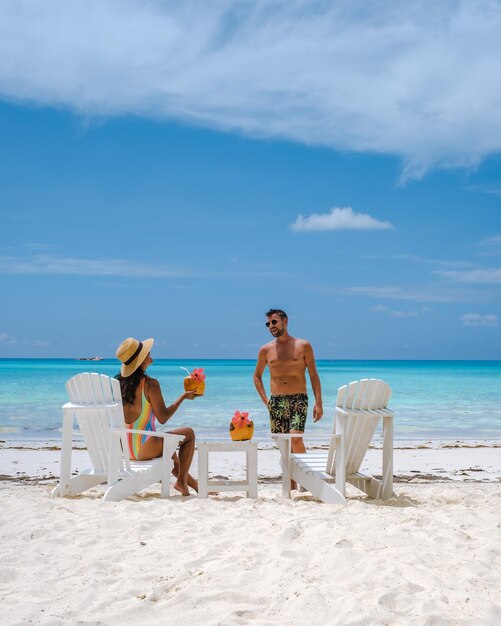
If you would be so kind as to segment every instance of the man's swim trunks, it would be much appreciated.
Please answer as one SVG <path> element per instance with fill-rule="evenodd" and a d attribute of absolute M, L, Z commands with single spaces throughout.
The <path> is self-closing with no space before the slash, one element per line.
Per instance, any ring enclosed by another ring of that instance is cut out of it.
<path fill-rule="evenodd" d="M 271 396 L 269 402 L 269 409 L 271 433 L 288 433 L 292 430 L 304 431 L 306 421 L 308 405 L 308 397 L 306 393 L 299 393 L 301 394 Z"/>

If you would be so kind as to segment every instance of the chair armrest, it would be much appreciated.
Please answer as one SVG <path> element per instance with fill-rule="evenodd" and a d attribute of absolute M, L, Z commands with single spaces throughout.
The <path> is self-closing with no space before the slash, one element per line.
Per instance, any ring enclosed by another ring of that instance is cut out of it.
<path fill-rule="evenodd" d="M 70 402 L 66 402 L 62 407 L 63 410 L 72 409 L 95 409 L 93 408 L 101 409 L 116 408 L 122 405 L 116 402 L 104 403 L 86 403 L 82 404 Z"/>
<path fill-rule="evenodd" d="M 116 433 L 135 434 L 139 434 L 164 438 L 175 439 L 178 443 L 184 440 L 184 436 L 161 431 L 149 431 L 136 429 L 114 428 L 111 430 Z"/>
<path fill-rule="evenodd" d="M 394 415 L 394 411 L 388 408 L 372 409 L 346 409 L 342 407 L 336 406 L 335 408 L 335 412 L 346 416 L 353 415 L 367 414 L 370 415 L 386 416 L 393 417 Z"/>
<path fill-rule="evenodd" d="M 178 435 L 171 433 L 163 431 L 154 431 L 159 434 L 157 436 L 161 436 L 165 439 L 175 440 L 178 442 L 176 443 L 181 443 L 186 438 L 182 435 Z"/>

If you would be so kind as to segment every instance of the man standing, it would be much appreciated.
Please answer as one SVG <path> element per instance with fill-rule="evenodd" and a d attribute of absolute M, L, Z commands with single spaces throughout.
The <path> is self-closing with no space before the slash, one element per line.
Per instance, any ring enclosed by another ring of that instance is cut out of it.
<path fill-rule="evenodd" d="M 260 348 L 254 376 L 254 383 L 262 400 L 269 410 L 271 433 L 304 433 L 308 404 L 305 372 L 307 367 L 315 399 L 315 405 L 313 411 L 313 419 L 315 423 L 322 418 L 323 412 L 320 380 L 317 372 L 312 345 L 304 339 L 295 338 L 288 334 L 288 318 L 286 313 L 279 309 L 270 309 L 266 314 L 267 320 L 266 325 L 275 339 Z M 293 437 L 291 442 L 292 452 L 306 452 L 302 437 Z M 262 379 L 265 367 L 269 367 L 271 395 L 268 400 Z"/>

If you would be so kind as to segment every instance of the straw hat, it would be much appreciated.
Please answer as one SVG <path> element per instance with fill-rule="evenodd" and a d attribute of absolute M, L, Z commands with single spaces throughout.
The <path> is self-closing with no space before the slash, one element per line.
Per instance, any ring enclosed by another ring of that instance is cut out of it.
<path fill-rule="evenodd" d="M 142 341 L 132 338 L 127 338 L 121 343 L 116 352 L 116 356 L 122 363 L 121 370 L 121 374 L 123 377 L 127 377 L 137 370 L 151 350 L 155 340 L 152 338 L 146 339 Z"/>

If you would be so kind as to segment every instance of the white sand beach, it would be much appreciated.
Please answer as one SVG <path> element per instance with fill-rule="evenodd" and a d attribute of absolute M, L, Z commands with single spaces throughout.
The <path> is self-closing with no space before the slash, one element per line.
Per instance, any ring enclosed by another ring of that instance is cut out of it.
<path fill-rule="evenodd" d="M 491 481 L 501 481 L 501 440 L 467 440 L 465 441 L 396 441 L 394 447 L 394 472 L 397 480 L 403 481 L 420 480 Z M 24 441 L 0 441 L 0 478 L 17 479 L 29 482 L 41 480 L 55 480 L 59 475 L 60 448 L 58 440 L 45 441 L 34 445 L 33 441 Z M 270 440 L 263 440 L 259 445 L 259 463 L 258 474 L 261 481 L 278 480 L 281 475 L 278 450 L 271 447 Z M 209 466 L 215 473 L 231 478 L 238 474 L 243 464 L 243 456 L 229 454 L 216 456 Z M 376 475 L 381 472 L 381 443 L 376 441 L 369 449 L 362 469 Z M 76 448 L 73 452 L 73 468 L 77 472 L 91 465 L 86 450 Z M 195 454 L 192 473 L 197 474 L 197 455 Z"/>
<path fill-rule="evenodd" d="M 1 499 L 0 516 L 1 539 L 0 592 L 3 624 L 317 624 L 501 624 L 501 448 L 460 443 L 427 444 L 395 450 L 396 499 L 376 503 L 352 489 L 347 506 L 326 505 L 301 492 L 292 501 L 281 498 L 277 451 L 259 451 L 259 499 L 246 499 L 240 494 L 222 494 L 203 501 L 195 497 L 162 500 L 155 486 L 124 502 L 103 504 L 101 486 L 75 498 L 50 499 L 59 457 L 58 450 L 0 448 Z M 241 471 L 235 455 L 220 455 L 212 466 L 212 473 L 232 477 Z M 381 450 L 371 449 L 366 466 L 377 465 Z M 78 451 L 77 463 L 85 463 L 85 451 Z"/>

